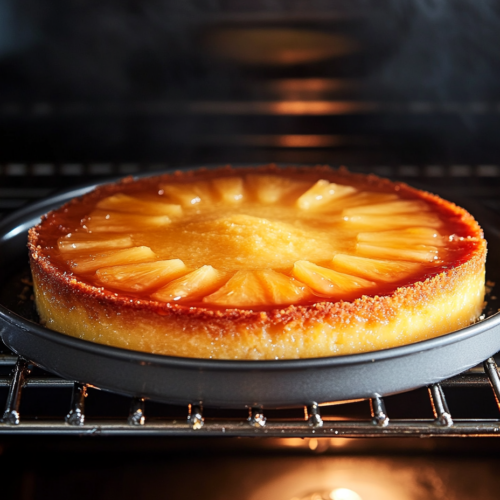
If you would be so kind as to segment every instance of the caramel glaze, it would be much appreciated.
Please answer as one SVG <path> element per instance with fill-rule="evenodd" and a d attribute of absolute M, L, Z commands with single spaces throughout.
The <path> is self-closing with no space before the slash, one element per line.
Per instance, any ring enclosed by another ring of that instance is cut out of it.
<path fill-rule="evenodd" d="M 434 295 L 452 289 L 461 276 L 471 272 L 479 272 L 484 263 L 486 254 L 486 244 L 480 227 L 470 214 L 463 209 L 435 195 L 414 189 L 403 183 L 395 183 L 375 176 L 350 173 L 344 168 L 334 170 L 327 166 L 278 168 L 274 164 L 256 168 L 237 168 L 226 167 L 213 170 L 203 169 L 186 172 L 176 172 L 138 180 L 128 177 L 115 184 L 103 185 L 82 197 L 74 199 L 59 209 L 46 214 L 39 225 L 30 230 L 28 244 L 33 273 L 61 296 L 80 298 L 83 302 L 96 300 L 117 310 L 122 308 L 148 311 L 165 316 L 179 316 L 202 320 L 210 318 L 223 322 L 276 322 L 285 323 L 299 319 L 304 320 L 337 316 L 339 320 L 361 312 L 374 319 L 387 321 L 400 303 L 408 304 L 425 302 Z M 340 184 L 352 185 L 361 190 L 386 193 L 397 193 L 402 199 L 418 199 L 426 201 L 443 221 L 446 234 L 455 235 L 449 246 L 447 260 L 440 264 L 423 265 L 419 272 L 401 281 L 380 286 L 377 297 L 359 296 L 345 297 L 350 302 L 319 298 L 314 302 L 285 306 L 268 306 L 236 309 L 215 307 L 193 302 L 188 304 L 166 303 L 150 300 L 146 294 L 115 292 L 93 284 L 89 276 L 75 276 L 60 254 L 56 240 L 80 227 L 80 222 L 94 207 L 99 200 L 118 192 L 129 194 L 149 192 L 157 194 L 159 182 L 183 183 L 225 176 L 242 176 L 250 173 L 282 174 L 302 180 L 315 181 L 320 178 Z"/>

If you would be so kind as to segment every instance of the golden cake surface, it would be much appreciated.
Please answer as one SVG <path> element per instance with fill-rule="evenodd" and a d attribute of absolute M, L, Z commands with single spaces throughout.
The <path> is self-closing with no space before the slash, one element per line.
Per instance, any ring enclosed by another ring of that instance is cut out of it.
<path fill-rule="evenodd" d="M 436 196 L 388 180 L 322 167 L 300 167 L 278 168 L 271 165 L 256 168 L 203 170 L 175 173 L 105 185 L 47 214 L 39 225 L 30 230 L 29 245 L 37 308 L 41 319 L 48 328 L 90 341 L 136 350 L 176 356 L 225 359 L 291 359 L 358 353 L 397 346 L 438 336 L 469 325 L 477 319 L 483 307 L 486 246 L 480 227 L 466 211 Z"/>

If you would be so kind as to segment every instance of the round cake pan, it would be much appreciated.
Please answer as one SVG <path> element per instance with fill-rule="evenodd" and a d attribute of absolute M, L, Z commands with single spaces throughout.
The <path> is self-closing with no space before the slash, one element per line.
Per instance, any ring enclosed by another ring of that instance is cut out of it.
<path fill-rule="evenodd" d="M 88 342 L 46 329 L 36 322 L 36 318 L 4 298 L 14 293 L 16 277 L 28 269 L 28 256 L 26 246 L 28 229 L 38 223 L 41 215 L 96 187 L 92 185 L 67 191 L 31 205 L 9 216 L 0 223 L 0 287 L 3 299 L 0 304 L 0 337 L 11 350 L 57 375 L 125 395 L 141 397 L 176 404 L 202 403 L 206 406 L 233 408 L 256 406 L 275 408 L 384 396 L 435 383 L 459 373 L 481 362 L 500 350 L 500 316 L 497 305 L 491 302 L 484 319 L 466 328 L 437 338 L 400 347 L 355 355 L 310 359 L 269 361 L 230 361 L 171 357 L 127 350 Z M 465 204 L 482 226 L 489 243 L 488 280 L 497 281 L 500 276 L 500 222 L 498 216 L 482 207 Z"/>

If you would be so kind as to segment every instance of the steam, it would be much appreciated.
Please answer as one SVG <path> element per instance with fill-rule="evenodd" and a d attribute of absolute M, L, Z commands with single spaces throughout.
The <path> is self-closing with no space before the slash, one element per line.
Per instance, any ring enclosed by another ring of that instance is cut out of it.
<path fill-rule="evenodd" d="M 182 86 L 183 80 L 189 76 L 193 49 L 193 28 L 198 21 L 198 14 L 190 1 L 147 0 L 134 2 L 103 0 L 99 2 L 45 2 L 42 8 L 37 0 L 21 0 L 12 3 L 10 12 L 20 27 L 30 31 L 30 45 L 16 55 L 15 66 L 21 78 L 27 82 L 37 81 L 30 90 L 48 99 L 101 98 L 117 100 L 133 97 L 156 96 L 175 83 Z"/>
<path fill-rule="evenodd" d="M 479 2 L 472 0 L 424 0 L 396 1 L 386 2 L 384 10 L 378 12 L 378 19 L 386 18 L 379 24 L 396 35 L 392 54 L 370 78 L 369 82 L 383 88 L 393 96 L 415 100 L 426 99 L 441 101 L 466 100 L 487 100 L 498 96 L 498 81 L 500 74 L 500 14 L 498 1 L 490 0 L 483 0 Z"/>

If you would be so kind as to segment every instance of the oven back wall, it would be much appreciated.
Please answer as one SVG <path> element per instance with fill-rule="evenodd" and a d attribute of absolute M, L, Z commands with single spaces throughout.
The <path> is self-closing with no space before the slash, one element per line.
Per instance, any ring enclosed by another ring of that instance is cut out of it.
<path fill-rule="evenodd" d="M 403 1 L 266 2 L 230 2 L 145 0 L 126 3 L 106 0 L 91 5 L 74 1 L 1 0 L 0 7 L 0 162 L 78 163 L 83 162 L 167 162 L 171 165 L 237 162 L 287 162 L 347 164 L 494 163 L 500 150 L 496 135 L 500 119 L 499 60 L 500 22 L 498 3 L 488 0 L 479 3 L 469 0 L 435 2 Z"/>

